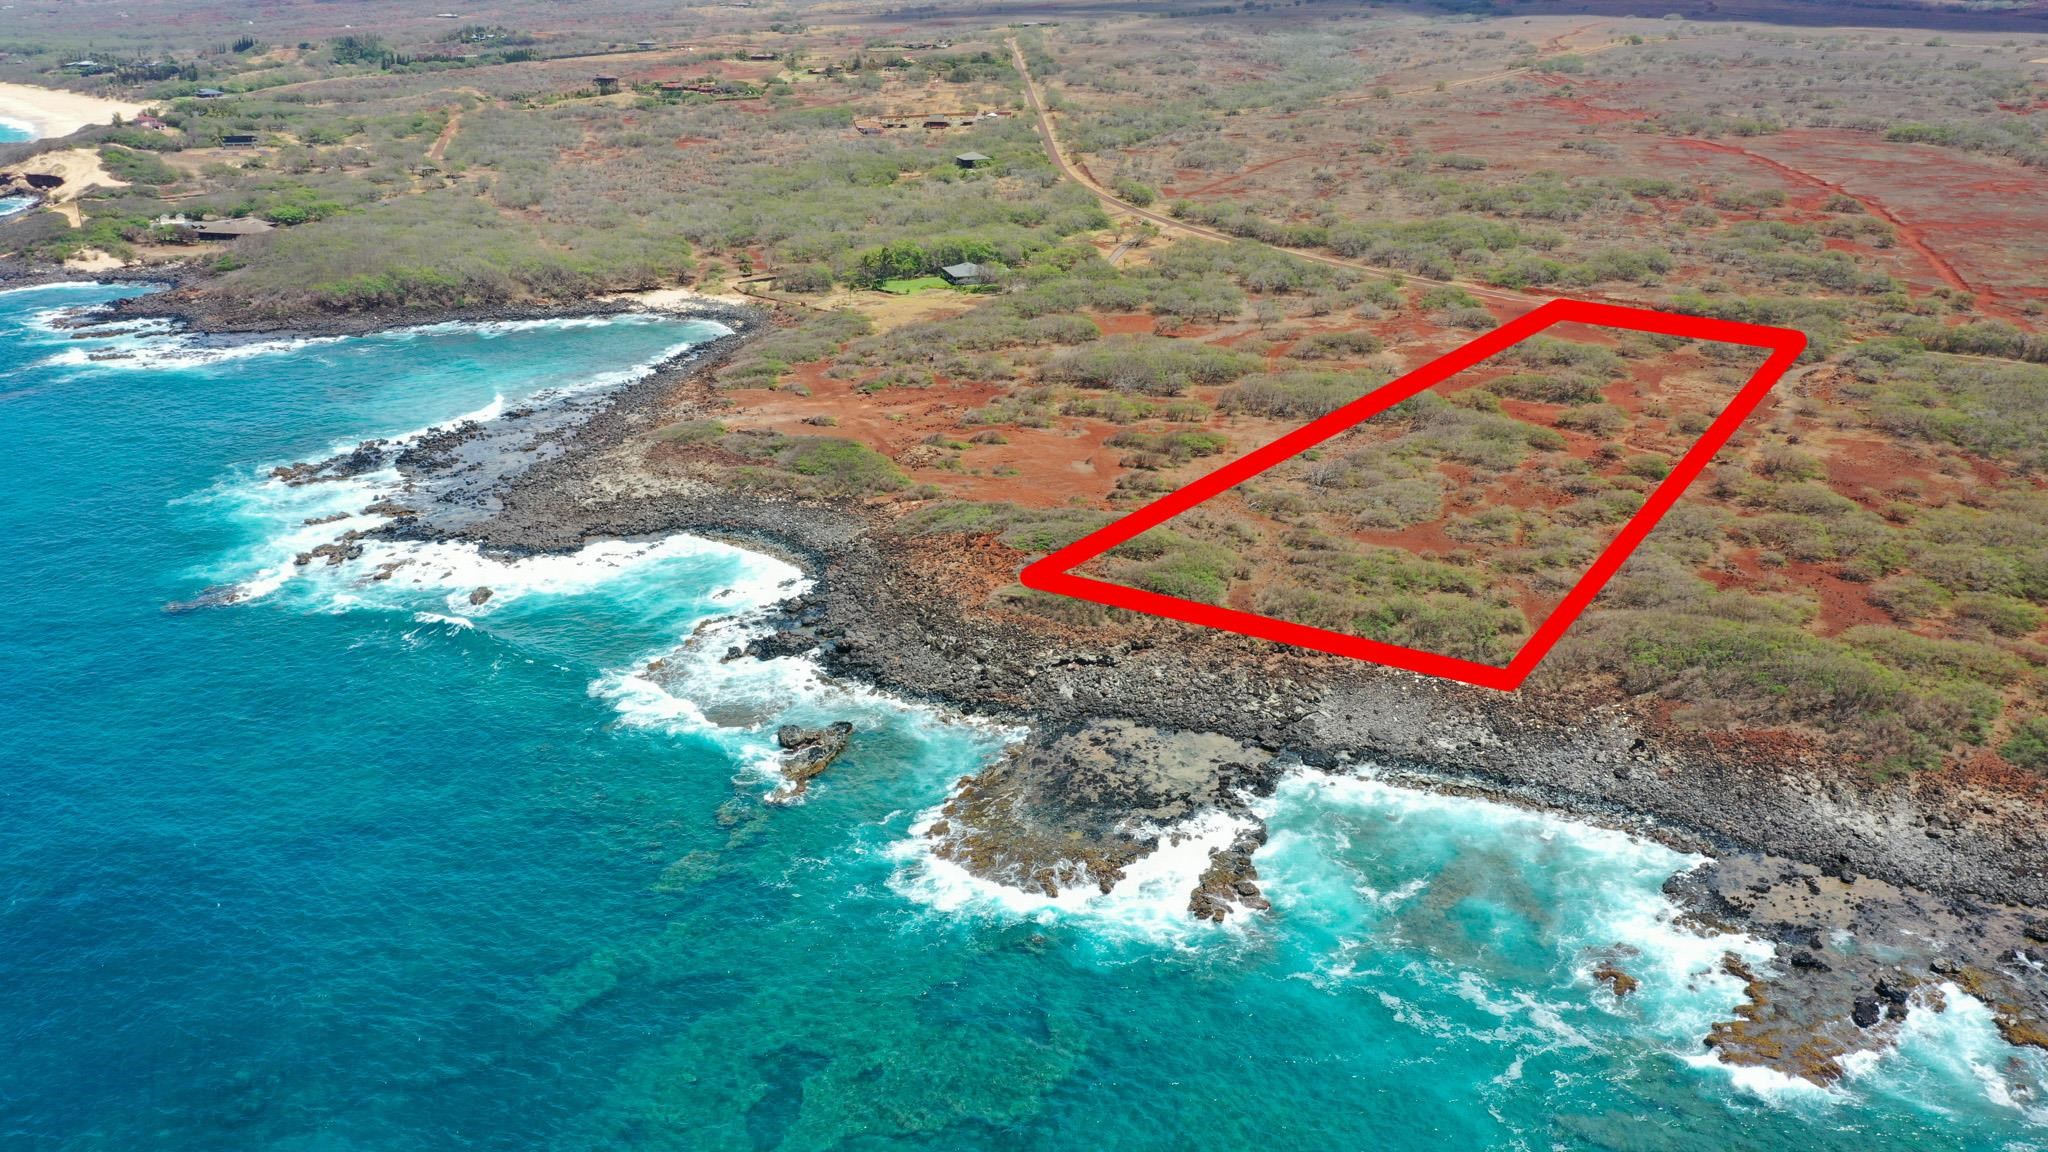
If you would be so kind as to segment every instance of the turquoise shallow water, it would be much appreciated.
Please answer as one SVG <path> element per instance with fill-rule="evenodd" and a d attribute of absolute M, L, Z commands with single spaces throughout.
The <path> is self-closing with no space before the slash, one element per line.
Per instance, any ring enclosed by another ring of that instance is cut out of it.
<path fill-rule="evenodd" d="M 0 119 L 0 143 L 26 141 L 35 138 L 32 130 L 27 126 Z M 0 218 L 25 209 L 35 203 L 31 198 L 20 196 L 0 196 Z"/>
<path fill-rule="evenodd" d="M 365 506 L 384 478 L 290 490 L 263 478 L 271 465 L 627 374 L 710 330 L 669 320 L 447 328 L 362 339 L 208 352 L 166 336 L 80 343 L 38 326 L 38 315 L 127 290 L 70 287 L 0 293 L 0 426 L 11 454 L 0 544 L 9 578 L 0 641 L 0 1146 L 9 1149 L 1239 1149 L 2028 1149 L 2048 1147 L 2042 1061 L 2004 1046 L 1974 1003 L 1917 1017 L 1902 1045 L 1828 1093 L 1730 1073 L 1698 1059 L 1705 1026 L 1739 994 L 1712 966 L 1728 948 L 1766 962 L 1764 945 L 1678 933 L 1657 886 L 1689 861 L 1651 843 L 1497 806 L 1303 772 L 1269 802 L 1272 917 L 1216 930 L 1183 919 L 1186 883 L 1227 825 L 1194 826 L 1108 898 L 1049 901 L 988 889 L 922 856 L 913 829 L 1011 734 L 823 682 L 803 661 L 716 661 L 746 623 L 732 614 L 781 595 L 800 575 L 777 562 L 685 537 L 503 565 L 457 548 L 376 547 L 355 565 L 299 571 L 289 555 L 344 528 L 301 521 Z M 854 748 L 797 807 L 763 805 L 772 724 L 844 717 L 860 726 Z M 1642 994 L 1618 1005 L 1588 977 L 1596 953 L 1631 946 Z M 173 615 L 161 607 L 223 582 L 251 592 L 243 604 Z M 684 672 L 666 691 L 637 672 L 658 656 Z"/>

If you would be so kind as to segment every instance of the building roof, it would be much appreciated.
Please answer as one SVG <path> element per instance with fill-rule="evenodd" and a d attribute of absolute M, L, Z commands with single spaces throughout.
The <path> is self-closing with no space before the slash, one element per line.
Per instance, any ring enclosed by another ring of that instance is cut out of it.
<path fill-rule="evenodd" d="M 205 234 L 240 236 L 266 233 L 274 229 L 274 225 L 267 221 L 252 217 L 199 222 L 194 227 L 194 231 Z"/>
<path fill-rule="evenodd" d="M 983 266 L 970 262 L 943 267 L 941 273 L 950 279 L 960 279 L 977 278 L 985 274 Z"/>
<path fill-rule="evenodd" d="M 221 96 L 225 94 L 223 91 L 215 88 L 201 88 L 196 90 L 195 95 L 202 98 L 209 98 Z"/>
<path fill-rule="evenodd" d="M 955 159 L 961 162 L 974 163 L 989 162 L 992 158 L 978 152 L 970 152 L 959 154 Z"/>

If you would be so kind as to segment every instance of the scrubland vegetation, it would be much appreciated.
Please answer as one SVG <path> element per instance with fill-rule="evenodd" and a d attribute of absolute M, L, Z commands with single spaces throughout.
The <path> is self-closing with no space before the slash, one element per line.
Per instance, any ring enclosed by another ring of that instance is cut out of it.
<path fill-rule="evenodd" d="M 492 18 L 162 52 L 169 70 L 119 63 L 105 74 L 57 78 L 153 99 L 168 128 L 96 127 L 70 141 L 0 148 L 0 163 L 46 147 L 89 146 L 126 186 L 88 195 L 79 228 L 48 211 L 0 223 L 0 250 L 58 258 L 90 248 L 215 268 L 214 291 L 273 314 L 548 301 L 675 284 L 779 294 L 778 320 L 716 372 L 717 414 L 660 429 L 653 457 L 763 491 L 866 504 L 913 534 L 993 538 L 1021 564 L 1361 395 L 1545 296 L 1580 295 L 1803 330 L 1809 351 L 1551 655 L 1531 688 L 1671 702 L 1660 714 L 1705 729 L 1785 729 L 1886 773 L 1970 760 L 2047 774 L 2048 377 L 2038 239 L 2048 227 L 2047 46 L 2038 37 L 1793 31 L 1682 20 L 1448 19 L 1334 8 L 1076 16 L 1050 28 L 953 25 L 950 46 L 904 49 L 886 13 L 815 28 L 743 9 L 690 9 L 691 26 L 642 53 L 621 33 Z M 1103 579 L 1479 661 L 1506 662 L 1714 419 L 1757 360 L 1739 348 L 1570 330 L 1527 343 L 1118 548 L 1090 568 Z M 1045 90 L 1062 144 L 1116 200 L 1160 214 L 1142 221 L 1064 177 L 1043 154 L 1006 49 L 1013 34 Z M 1003 586 L 985 607 L 1093 630 L 1121 624 L 1119 612 Z M 194 245 L 153 222 L 167 214 L 262 217 L 280 228 L 230 245 Z M 52 40 L 0 60 L 0 78 L 40 79 L 78 47 Z M 986 284 L 958 291 L 936 274 L 962 262 L 981 266 Z M 1176 221 L 1237 239 L 1190 239 Z"/>

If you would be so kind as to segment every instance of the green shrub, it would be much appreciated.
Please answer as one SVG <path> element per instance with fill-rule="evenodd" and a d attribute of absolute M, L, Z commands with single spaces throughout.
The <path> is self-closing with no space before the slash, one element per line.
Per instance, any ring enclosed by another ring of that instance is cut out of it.
<path fill-rule="evenodd" d="M 1602 438 L 1611 437 L 1629 427 L 1630 417 L 1622 409 L 1606 403 L 1599 403 L 1573 409 L 1560 414 L 1555 422 L 1558 427 L 1574 430 Z"/>
<path fill-rule="evenodd" d="M 1297 343 L 1291 353 L 1299 359 L 1357 359 L 1382 351 L 1384 344 L 1377 336 L 1359 331 L 1316 333 Z"/>
<path fill-rule="evenodd" d="M 1229 587 L 1227 574 L 1196 556 L 1178 554 L 1141 566 L 1131 573 L 1130 582 L 1137 587 L 1160 594 L 1205 603 L 1219 603 Z"/>
<path fill-rule="evenodd" d="M 1668 456 L 1658 452 L 1628 456 L 1624 462 L 1624 470 L 1627 474 L 1651 481 L 1660 481 L 1670 474 L 1674 461 Z"/>
<path fill-rule="evenodd" d="M 1250 376 L 1223 392 L 1217 399 L 1218 410 L 1228 413 L 1249 413 L 1278 418 L 1310 419 L 1324 415 L 1358 399 L 1385 384 L 1385 376 L 1375 374 L 1297 371 Z"/>
<path fill-rule="evenodd" d="M 777 276 L 776 285 L 781 291 L 806 294 L 829 292 L 833 284 L 831 268 L 822 264 L 808 264 L 786 268 Z"/>
<path fill-rule="evenodd" d="M 1520 400 L 1554 404 L 1584 404 L 1602 400 L 1602 382 L 1596 377 L 1578 374 L 1516 373 L 1490 382 L 1485 386 L 1491 391 Z"/>
<path fill-rule="evenodd" d="M 1999 748 L 2000 755 L 2012 764 L 2027 770 L 2048 774 L 2048 716 L 2036 716 L 2028 718 L 2016 725 L 2012 737 Z"/>
<path fill-rule="evenodd" d="M 688 444 L 707 443 L 715 441 L 727 433 L 726 425 L 714 420 L 687 420 L 665 426 L 656 432 L 656 438 L 667 442 Z"/>
<path fill-rule="evenodd" d="M 2040 629 L 2046 614 L 2043 610 L 2013 597 L 1989 593 L 1972 593 L 1957 597 L 1954 605 L 1957 616 L 1981 624 L 1997 635 L 2016 638 L 2028 635 Z"/>
<path fill-rule="evenodd" d="M 1190 385 L 1227 383 L 1255 369 L 1257 360 L 1219 348 L 1145 336 L 1112 338 L 1086 348 L 1065 350 L 1052 358 L 1041 371 L 1041 378 L 1048 382 L 1137 393 L 1150 396 L 1176 396 Z"/>
<path fill-rule="evenodd" d="M 1791 446 L 1773 444 L 1761 449 L 1752 467 L 1755 474 L 1774 480 L 1811 480 L 1823 475 L 1823 467 L 1818 459 Z"/>
<path fill-rule="evenodd" d="M 777 456 L 777 463 L 788 470 L 815 480 L 828 491 L 841 494 L 861 494 L 900 488 L 908 481 L 892 461 L 862 444 L 837 438 L 802 437 L 793 439 Z"/>
<path fill-rule="evenodd" d="M 1950 594 L 1940 586 L 1922 577 L 1913 575 L 1900 575 L 1881 580 L 1870 590 L 1869 599 L 1899 623 L 1911 623 L 1928 617 L 1940 611 L 1949 602 Z"/>
<path fill-rule="evenodd" d="M 109 173 L 116 178 L 132 184 L 151 185 L 164 185 L 176 183 L 181 175 L 153 154 L 106 144 L 100 148 L 99 153 Z"/>

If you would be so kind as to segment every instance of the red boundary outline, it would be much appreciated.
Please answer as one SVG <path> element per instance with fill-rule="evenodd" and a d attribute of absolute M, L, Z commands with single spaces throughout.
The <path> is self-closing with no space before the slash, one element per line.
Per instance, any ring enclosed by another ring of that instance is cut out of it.
<path fill-rule="evenodd" d="M 1026 587 L 1318 651 L 1362 659 L 1482 687 L 1510 691 L 1519 687 L 1596 595 L 1805 349 L 1806 335 L 1791 329 L 1558 298 L 1024 567 L 1019 578 Z M 1505 667 L 1489 665 L 1074 575 L 1071 569 L 1549 327 L 1572 322 L 1771 349 L 1771 354 Z"/>

